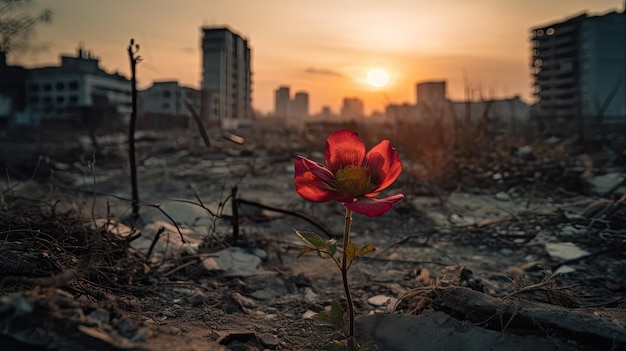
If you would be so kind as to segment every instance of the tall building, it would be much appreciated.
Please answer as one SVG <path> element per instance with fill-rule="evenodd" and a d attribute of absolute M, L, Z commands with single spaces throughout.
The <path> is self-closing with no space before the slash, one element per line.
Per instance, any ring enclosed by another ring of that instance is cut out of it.
<path fill-rule="evenodd" d="M 179 85 L 178 81 L 160 81 L 152 83 L 154 84 L 145 90 L 139 92 L 139 117 L 138 128 L 155 129 L 187 128 L 195 125 L 193 118 L 185 103 L 189 103 L 196 113 L 200 113 L 201 108 L 200 103 L 200 94 L 199 90 L 189 87 Z"/>
<path fill-rule="evenodd" d="M 534 94 L 537 99 L 537 104 L 534 113 L 536 117 L 550 128 L 554 129 L 570 125 L 576 125 L 581 129 L 585 123 L 603 121 L 603 123 L 626 123 L 626 13 L 611 12 L 600 16 L 579 15 L 563 21 L 533 28 L 531 32 L 532 56 L 531 68 L 534 79 Z"/>
<path fill-rule="evenodd" d="M 478 100 L 463 100 L 457 101 L 449 100 L 446 93 L 447 81 L 427 81 L 416 83 L 417 104 L 390 104 L 386 106 L 385 115 L 391 120 L 413 123 L 436 123 L 441 126 L 462 126 L 462 123 L 488 123 L 488 127 L 503 130 L 507 130 L 519 132 L 521 126 L 527 125 L 530 115 L 530 106 L 520 99 L 519 95 L 508 97 L 491 97 Z"/>
<path fill-rule="evenodd" d="M 0 137 L 6 134 L 9 124 L 13 122 L 16 114 L 23 114 L 26 107 L 26 82 L 28 71 L 25 67 L 11 66 L 6 63 L 6 55 L 0 51 L 0 84 Z"/>
<path fill-rule="evenodd" d="M 426 82 L 421 82 L 416 84 L 416 104 L 424 104 L 428 105 L 433 104 L 439 104 L 447 101 L 446 94 L 446 81 L 430 81 Z"/>
<path fill-rule="evenodd" d="M 341 110 L 341 117 L 346 119 L 359 118 L 364 116 L 364 105 L 362 100 L 358 98 L 344 98 L 343 103 Z"/>
<path fill-rule="evenodd" d="M 280 117 L 288 117 L 290 114 L 290 105 L 291 101 L 290 92 L 290 86 L 281 86 L 275 90 L 275 116 Z"/>
<path fill-rule="evenodd" d="M 291 111 L 293 116 L 298 117 L 308 117 L 309 113 L 309 96 L 307 92 L 303 91 L 297 91 L 295 95 L 291 105 Z"/>
<path fill-rule="evenodd" d="M 202 62 L 203 69 L 201 86 L 202 102 L 202 117 L 205 121 L 218 123 L 225 128 L 235 128 L 241 124 L 248 124 L 252 118 L 252 87 L 251 50 L 246 39 L 226 27 L 203 27 L 202 48 L 203 57 Z"/>
<path fill-rule="evenodd" d="M 77 51 L 77 56 L 61 56 L 61 66 L 55 66 L 35 68 L 29 71 L 26 83 L 26 99 L 28 120 L 18 122 L 20 123 L 38 125 L 53 124 L 57 125 L 61 122 L 66 122 L 70 124 L 82 124 L 90 122 L 94 122 L 98 111 L 107 114 L 97 117 L 104 122 L 110 122 L 113 118 L 109 115 L 116 114 L 125 122 L 129 121 L 132 101 L 130 81 L 125 77 L 117 73 L 107 73 L 99 67 L 99 59 L 80 46 Z M 88 121 L 91 117 L 94 121 Z"/>

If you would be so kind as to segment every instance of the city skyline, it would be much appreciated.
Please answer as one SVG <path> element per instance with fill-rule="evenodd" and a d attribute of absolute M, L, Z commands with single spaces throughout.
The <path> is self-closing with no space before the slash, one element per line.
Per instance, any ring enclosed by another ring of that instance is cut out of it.
<path fill-rule="evenodd" d="M 351 1 L 335 3 L 329 1 L 295 2 L 278 0 L 263 2 L 238 0 L 221 3 L 216 1 L 186 1 L 183 6 L 160 0 L 113 1 L 109 2 L 57 0 L 53 3 L 35 2 L 38 7 L 50 7 L 54 12 L 53 24 L 39 26 L 34 41 L 50 47 L 44 52 L 22 54 L 14 62 L 28 67 L 58 64 L 60 54 L 72 53 L 81 41 L 100 58 L 102 67 L 110 72 L 117 71 L 128 76 L 129 64 L 125 49 L 131 36 L 140 43 L 142 60 L 138 69 L 139 86 L 143 89 L 149 87 L 153 81 L 176 80 L 181 84 L 199 88 L 201 79 L 201 26 L 228 26 L 249 40 L 252 49 L 253 107 L 264 113 L 274 111 L 274 89 L 280 85 L 296 86 L 309 92 L 311 114 L 319 112 L 323 106 L 330 106 L 335 113 L 339 111 L 344 97 L 357 97 L 363 100 L 366 113 L 383 110 L 386 104 L 414 103 L 415 83 L 431 80 L 448 82 L 448 96 L 452 99 L 464 99 L 466 86 L 491 98 L 519 95 L 527 102 L 532 101 L 530 65 L 530 28 L 583 13 L 598 14 L 623 10 L 623 0 L 585 0 L 540 2 L 536 0 L 508 2 L 478 0 L 471 3 L 449 0 L 437 2 L 398 0 L 383 3 Z M 384 68 L 389 74 L 389 83 L 377 89 L 366 82 L 367 72 L 374 67 Z"/>

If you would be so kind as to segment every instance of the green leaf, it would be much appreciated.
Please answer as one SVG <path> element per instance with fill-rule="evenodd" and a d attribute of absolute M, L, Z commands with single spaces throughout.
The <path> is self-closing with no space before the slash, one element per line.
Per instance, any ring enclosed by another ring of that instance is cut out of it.
<path fill-rule="evenodd" d="M 317 251 L 318 251 L 317 249 L 312 247 L 306 246 L 302 248 L 297 258 L 299 258 L 304 255 L 310 252 Z"/>
<path fill-rule="evenodd" d="M 373 245 L 369 244 L 366 245 L 357 251 L 358 252 L 356 256 L 359 257 L 363 256 L 370 252 L 375 250 L 376 249 Z"/>
<path fill-rule="evenodd" d="M 345 341 L 340 341 L 334 340 L 325 345 L 324 346 L 324 350 L 329 351 L 345 351 L 347 348 Z"/>
<path fill-rule="evenodd" d="M 333 256 L 335 255 L 337 248 L 337 240 L 333 238 L 334 239 L 329 239 L 326 244 L 328 252 Z"/>
<path fill-rule="evenodd" d="M 312 245 L 316 248 L 321 250 L 326 248 L 326 244 L 325 242 L 320 236 L 313 232 L 295 230 L 294 228 L 295 233 L 306 242 Z"/>
<path fill-rule="evenodd" d="M 335 325 L 345 330 L 345 322 L 344 311 L 341 305 L 337 300 L 333 300 L 330 311 L 324 311 L 312 316 L 312 318 L 323 322 L 328 324 Z"/>
<path fill-rule="evenodd" d="M 367 341 L 359 346 L 358 349 L 360 351 L 364 351 L 375 350 L 377 349 L 373 341 Z"/>

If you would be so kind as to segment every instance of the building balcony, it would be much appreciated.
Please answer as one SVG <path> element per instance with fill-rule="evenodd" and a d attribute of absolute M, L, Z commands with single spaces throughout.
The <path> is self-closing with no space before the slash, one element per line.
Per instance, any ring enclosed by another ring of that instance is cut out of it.
<path fill-rule="evenodd" d="M 575 96 L 575 89 L 548 89 L 540 91 L 536 94 L 540 99 L 548 101 L 566 100 L 571 99 L 572 96 Z"/>
<path fill-rule="evenodd" d="M 574 37 L 569 35 L 564 36 L 550 36 L 546 37 L 546 36 L 535 39 L 540 41 L 541 51 L 551 48 L 555 48 L 564 45 L 573 45 L 575 42 Z"/>
<path fill-rule="evenodd" d="M 558 77 L 560 74 L 559 70 L 553 68 L 549 66 L 548 67 L 544 67 L 540 72 L 538 72 L 535 76 L 536 81 L 541 82 L 548 82 Z"/>
<path fill-rule="evenodd" d="M 562 99 L 556 98 L 547 100 L 539 99 L 539 105 L 545 108 L 566 109 L 570 108 L 574 108 L 578 106 L 578 97 L 572 97 L 568 99 Z"/>
<path fill-rule="evenodd" d="M 576 83 L 576 79 L 573 75 L 571 76 L 565 76 L 567 77 L 560 76 L 556 76 L 548 81 L 545 82 L 551 86 L 555 86 L 558 89 L 566 89 L 570 88 L 570 86 Z"/>

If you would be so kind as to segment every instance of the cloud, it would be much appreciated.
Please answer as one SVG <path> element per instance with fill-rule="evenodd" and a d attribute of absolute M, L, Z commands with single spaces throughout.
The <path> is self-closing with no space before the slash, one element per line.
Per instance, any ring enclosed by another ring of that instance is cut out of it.
<path fill-rule="evenodd" d="M 343 75 L 339 72 L 328 69 L 322 69 L 310 67 L 305 70 L 306 74 L 307 73 L 324 75 L 341 76 Z"/>

